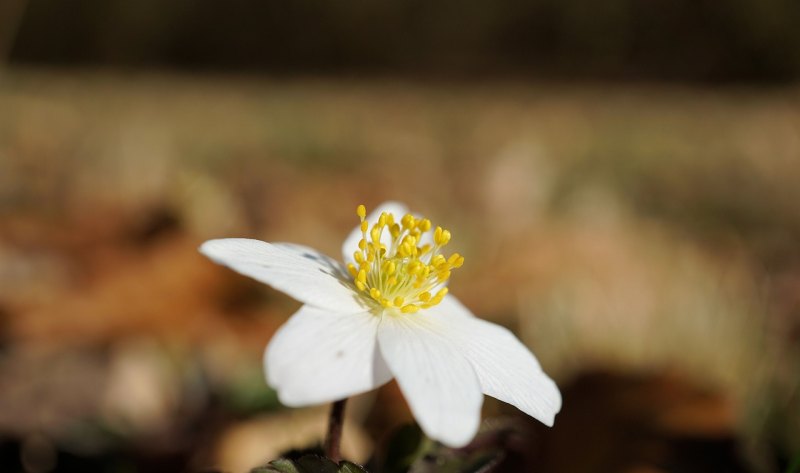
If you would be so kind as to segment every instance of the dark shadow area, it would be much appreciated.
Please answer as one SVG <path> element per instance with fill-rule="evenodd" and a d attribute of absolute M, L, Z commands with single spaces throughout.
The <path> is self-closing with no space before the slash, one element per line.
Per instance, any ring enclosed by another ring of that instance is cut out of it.
<path fill-rule="evenodd" d="M 273 74 L 323 74 L 338 73 L 476 78 L 503 75 L 530 77 L 726 82 L 783 82 L 797 79 L 800 72 L 800 4 L 791 0 L 739 0 L 730 2 L 678 0 L 612 0 L 600 3 L 585 0 L 485 2 L 447 0 L 440 2 L 390 0 L 385 2 L 300 0 L 295 2 L 240 0 L 228 2 L 174 0 L 170 1 L 80 0 L 69 2 L 30 0 L 19 24 L 17 37 L 10 51 L 11 63 L 22 64 L 265 72 Z"/>

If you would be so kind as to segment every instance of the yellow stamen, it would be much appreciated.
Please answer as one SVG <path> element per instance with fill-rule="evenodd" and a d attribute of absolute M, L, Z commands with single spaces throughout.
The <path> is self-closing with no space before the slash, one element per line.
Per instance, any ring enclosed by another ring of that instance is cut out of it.
<path fill-rule="evenodd" d="M 450 232 L 438 226 L 434 227 L 429 219 L 415 217 L 409 213 L 398 217 L 384 211 L 372 225 L 365 220 L 366 208 L 360 204 L 356 212 L 361 221 L 360 228 L 362 236 L 358 243 L 358 250 L 353 254 L 355 262 L 348 264 L 347 268 L 357 288 L 381 307 L 397 309 L 400 313 L 412 314 L 440 303 L 447 294 L 446 284 L 453 270 L 462 266 L 465 258 L 456 252 L 448 257 L 441 253 L 441 248 L 448 244 L 451 238 Z M 420 245 L 426 239 L 434 242 Z M 389 235 L 382 235 L 385 229 Z"/>

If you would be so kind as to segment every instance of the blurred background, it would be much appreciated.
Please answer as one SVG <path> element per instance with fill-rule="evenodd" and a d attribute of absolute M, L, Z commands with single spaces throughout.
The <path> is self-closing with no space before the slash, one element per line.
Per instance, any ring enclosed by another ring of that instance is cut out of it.
<path fill-rule="evenodd" d="M 509 463 L 499 471 L 578 472 L 785 472 L 800 454 L 800 25 L 800 3 L 793 0 L 633 0 L 439 1 L 250 1 L 3 0 L 0 4 L 0 471 L 34 473 L 78 471 L 118 472 L 245 471 L 292 448 L 313 447 L 323 436 L 327 407 L 286 410 L 264 383 L 260 357 L 269 338 L 300 304 L 202 258 L 195 249 L 204 239 L 236 236 L 307 244 L 338 258 L 343 237 L 358 222 L 353 209 L 395 198 L 449 228 L 467 264 L 452 276 L 451 290 L 478 315 L 511 328 L 533 350 L 562 389 L 565 405 L 552 430 L 487 397 L 483 415 L 515 424 L 516 440 L 504 446 Z M 362 463 L 382 447 L 392 429 L 412 420 L 395 383 L 351 401 L 343 446 L 346 457 Z"/>

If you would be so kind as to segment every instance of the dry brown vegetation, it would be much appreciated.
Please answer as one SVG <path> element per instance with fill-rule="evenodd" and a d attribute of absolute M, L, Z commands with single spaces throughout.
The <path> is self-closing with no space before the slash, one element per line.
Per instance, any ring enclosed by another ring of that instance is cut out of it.
<path fill-rule="evenodd" d="M 533 462 L 543 471 L 701 471 L 704 452 L 742 468 L 772 471 L 800 446 L 800 353 L 800 94 L 797 90 L 689 89 L 672 87 L 495 83 L 419 83 L 309 79 L 297 81 L 29 71 L 9 71 L 0 86 L 0 434 L 34 450 L 22 463 L 56 454 L 61 462 L 105 456 L 149 472 L 217 465 L 237 471 L 261 460 L 257 444 L 303 447 L 321 437 L 319 410 L 286 418 L 261 379 L 260 354 L 273 331 L 299 306 L 288 298 L 205 261 L 195 249 L 206 238 L 234 236 L 303 243 L 338 257 L 343 237 L 355 223 L 354 207 L 396 198 L 450 227 L 466 265 L 454 275 L 450 290 L 481 316 L 512 327 L 565 389 L 564 426 L 536 430 Z M 410 419 L 398 391 L 392 384 L 354 404 L 350 456 L 362 461 L 389 427 Z M 507 407 L 487 401 L 486 414 L 514 414 Z M 633 444 L 622 432 L 638 432 L 649 441 Z M 580 464 L 568 454 L 576 449 L 588 452 Z M 686 456 L 686 442 L 695 442 L 701 452 Z"/>

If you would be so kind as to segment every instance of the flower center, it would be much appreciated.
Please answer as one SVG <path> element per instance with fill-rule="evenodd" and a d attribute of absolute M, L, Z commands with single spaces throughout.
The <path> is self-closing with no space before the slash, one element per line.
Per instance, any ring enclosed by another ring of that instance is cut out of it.
<path fill-rule="evenodd" d="M 446 258 L 440 251 L 451 240 L 450 232 L 437 226 L 434 230 L 428 218 L 417 218 L 410 214 L 403 215 L 398 223 L 392 213 L 383 212 L 371 229 L 366 219 L 366 209 L 364 205 L 359 205 L 356 212 L 361 221 L 360 226 L 362 237 L 358 244 L 359 250 L 354 252 L 355 264 L 349 263 L 347 267 L 358 289 L 385 308 L 397 308 L 404 313 L 413 313 L 439 304 L 448 292 L 446 284 L 450 277 L 451 270 L 462 266 L 464 258 L 456 252 Z"/>

